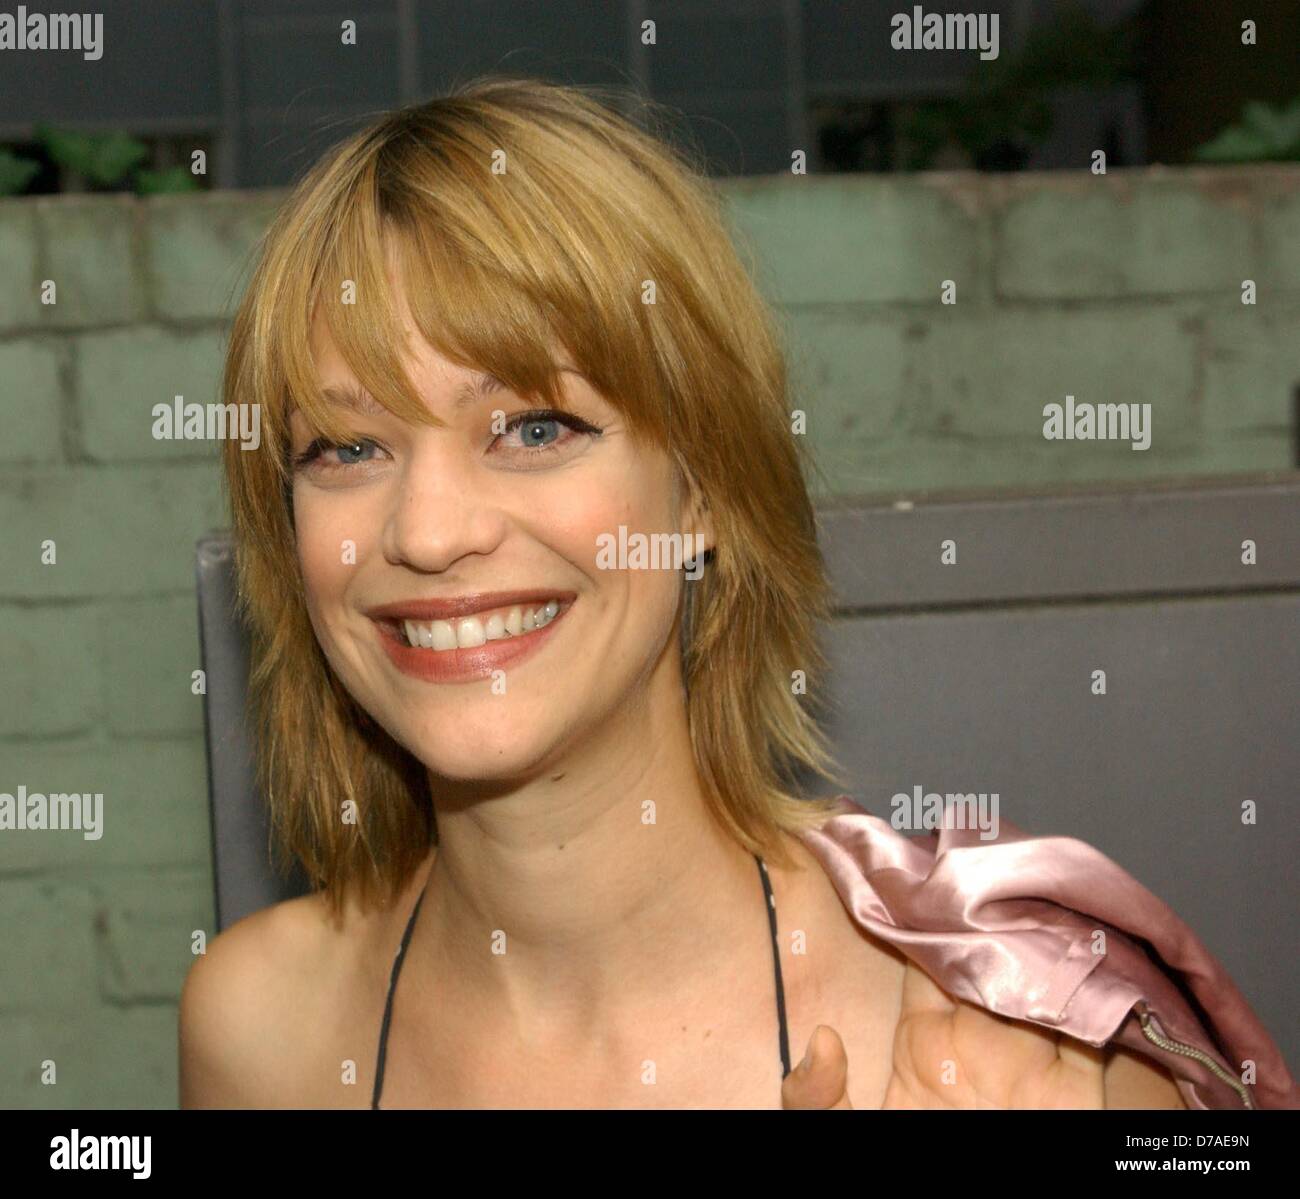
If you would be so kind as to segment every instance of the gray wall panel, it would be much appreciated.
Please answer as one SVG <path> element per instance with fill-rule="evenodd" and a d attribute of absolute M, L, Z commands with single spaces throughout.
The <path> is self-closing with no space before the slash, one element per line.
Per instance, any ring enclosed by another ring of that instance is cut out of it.
<path fill-rule="evenodd" d="M 837 500 L 818 511 L 825 555 L 841 610 L 1170 592 L 1188 593 L 1300 584 L 1300 480 L 1290 474 L 1276 478 L 1217 480 L 1205 485 L 1111 487 L 1098 491 L 969 497 L 919 497 L 900 502 Z M 1249 538 L 1257 544 L 1257 563 L 1251 567 L 1242 564 L 1242 541 Z M 945 564 L 940 557 L 943 541 L 956 541 L 956 564 Z"/>

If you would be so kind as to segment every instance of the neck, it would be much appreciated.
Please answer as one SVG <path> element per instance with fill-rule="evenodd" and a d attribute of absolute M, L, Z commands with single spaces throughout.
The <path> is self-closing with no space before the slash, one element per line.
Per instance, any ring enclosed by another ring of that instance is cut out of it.
<path fill-rule="evenodd" d="M 679 675 L 665 670 L 652 675 L 642 702 L 623 705 L 594 740 L 524 784 L 470 797 L 436 788 L 439 839 L 411 952 L 486 1012 L 497 1012 L 518 1025 L 585 1026 L 597 1015 L 636 1008 L 644 997 L 687 992 L 739 953 L 762 951 L 767 920 L 760 877 L 753 856 L 729 836 L 708 810 L 694 762 Z"/>

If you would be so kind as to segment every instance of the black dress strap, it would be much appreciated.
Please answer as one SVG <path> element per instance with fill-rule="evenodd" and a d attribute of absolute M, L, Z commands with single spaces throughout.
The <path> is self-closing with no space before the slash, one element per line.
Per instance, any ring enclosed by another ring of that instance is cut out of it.
<path fill-rule="evenodd" d="M 783 1080 L 791 1072 L 785 999 L 780 959 L 777 922 L 776 905 L 765 865 L 761 858 L 755 855 L 767 904 L 770 931 L 772 940 L 777 1010 L 779 1025 L 779 1049 Z"/>
<path fill-rule="evenodd" d="M 386 1048 L 396 985 L 403 961 L 428 884 L 427 879 L 425 884 L 407 922 L 392 968 L 381 1028 L 371 1109 L 378 1110 L 386 1062 Z"/>
<path fill-rule="evenodd" d="M 777 1011 L 779 1026 L 779 1049 L 783 1080 L 791 1071 L 789 1049 L 786 1007 L 780 959 L 775 899 L 765 865 L 761 858 L 754 854 L 756 860 L 765 897 L 772 944 Z M 428 884 L 427 879 L 406 925 L 392 968 L 380 1033 L 371 1110 L 378 1110 L 385 1070 L 387 1042 L 397 981 L 416 921 Z"/>

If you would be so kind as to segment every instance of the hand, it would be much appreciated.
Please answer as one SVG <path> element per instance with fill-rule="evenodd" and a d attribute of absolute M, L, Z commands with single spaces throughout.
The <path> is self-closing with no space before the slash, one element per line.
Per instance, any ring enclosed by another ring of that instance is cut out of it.
<path fill-rule="evenodd" d="M 903 985 L 902 1003 L 893 1046 L 893 1069 L 882 1108 L 976 1109 L 1098 1109 L 1106 1107 L 1106 1051 L 1042 1027 L 1001 1016 L 943 992 L 922 969 L 909 962 Z"/>
<path fill-rule="evenodd" d="M 882 1109 L 1016 1109 L 1187 1108 L 1169 1073 L 1130 1050 L 1097 1047 L 1036 1025 L 1004 1017 L 943 992 L 921 968 L 909 963 L 903 982 L 902 999 L 892 1050 L 892 1068 Z M 852 1109 L 847 1091 L 848 1059 L 840 1035 L 828 1025 L 817 1025 L 809 1041 L 807 1058 L 782 1081 L 782 1104 L 785 1109 Z"/>
<path fill-rule="evenodd" d="M 1104 1108 L 1104 1051 L 1033 1025 L 1005 1018 L 946 994 L 917 966 L 909 964 L 904 980 L 901 1007 L 893 1045 L 893 1067 L 882 1107 L 886 1109 L 1067 1108 Z M 782 1082 L 782 1100 L 784 1109 L 852 1109 L 847 1092 L 848 1059 L 841 1037 L 830 1025 L 818 1025 L 810 1038 L 806 1057 Z"/>
<path fill-rule="evenodd" d="M 818 1025 L 813 1031 L 804 1060 L 787 1075 L 782 1084 L 782 1105 L 784 1109 L 852 1109 L 847 1093 L 847 1056 L 842 1040 L 834 1029 L 827 1025 Z"/>

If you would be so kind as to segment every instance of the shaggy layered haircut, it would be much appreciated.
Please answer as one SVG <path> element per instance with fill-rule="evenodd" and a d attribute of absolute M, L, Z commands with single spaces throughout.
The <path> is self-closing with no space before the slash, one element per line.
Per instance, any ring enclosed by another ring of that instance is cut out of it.
<path fill-rule="evenodd" d="M 513 391 L 561 407 L 552 347 L 562 345 L 591 384 L 627 418 L 634 437 L 668 452 L 681 482 L 695 488 L 713 519 L 715 547 L 700 579 L 682 584 L 682 667 L 693 752 L 708 805 L 743 846 L 784 865 L 791 862 L 776 834 L 822 824 L 834 801 L 798 798 L 794 781 L 807 773 L 836 783 L 835 765 L 795 672 L 812 681 L 824 670 L 816 629 L 830 609 L 800 437 L 793 436 L 781 332 L 737 254 L 718 193 L 691 156 L 653 128 L 659 109 L 642 100 L 636 118 L 615 110 L 628 96 L 492 75 L 426 103 L 394 111 L 332 149 L 298 182 L 255 249 L 256 266 L 233 321 L 223 382 L 224 403 L 261 405 L 262 446 L 246 453 L 235 439 L 222 444 L 241 611 L 251 634 L 251 726 L 258 732 L 258 781 L 271 811 L 272 855 L 283 870 L 293 857 L 338 914 L 351 894 L 361 905 L 390 904 L 438 834 L 428 771 L 355 704 L 329 666 L 310 625 L 295 547 L 289 417 L 296 407 L 317 433 L 347 444 L 346 419 L 322 398 L 310 347 L 312 323 L 319 315 L 360 384 L 386 409 L 411 423 L 437 424 L 406 375 L 385 255 L 396 254 L 418 331 L 440 354 L 462 366 L 493 373 Z"/>

